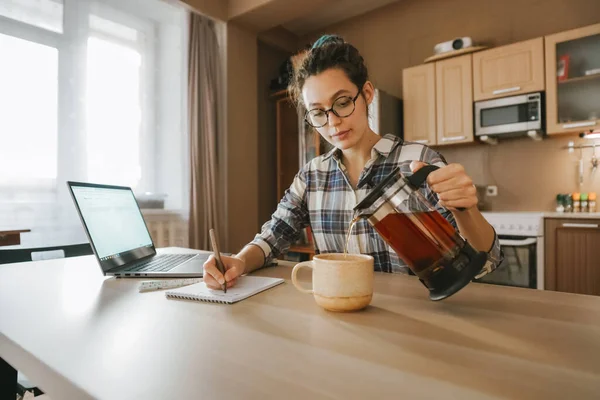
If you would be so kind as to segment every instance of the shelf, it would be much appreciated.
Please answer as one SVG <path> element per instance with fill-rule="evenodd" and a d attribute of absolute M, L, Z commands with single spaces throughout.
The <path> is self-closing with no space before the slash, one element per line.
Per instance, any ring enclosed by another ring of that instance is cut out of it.
<path fill-rule="evenodd" d="M 29 232 L 31 231 L 28 229 L 12 229 L 10 230 L 0 231 L 0 246 L 6 246 L 17 245 L 21 244 L 21 238 L 19 234 Z"/>
<path fill-rule="evenodd" d="M 556 82 L 560 85 L 571 83 L 573 83 L 587 81 L 591 80 L 600 79 L 600 72 L 596 74 L 583 76 L 580 77 L 570 78 L 566 80 Z"/>
<path fill-rule="evenodd" d="M 315 248 L 311 245 L 291 245 L 289 249 L 290 252 L 302 253 L 313 254 L 315 253 Z"/>
<path fill-rule="evenodd" d="M 270 97 L 272 98 L 277 97 L 282 97 L 289 96 L 290 94 L 287 89 L 283 89 L 278 91 L 270 93 L 269 96 Z"/>
<path fill-rule="evenodd" d="M 483 50 L 487 48 L 487 46 L 474 46 L 451 51 L 435 55 L 429 57 L 424 60 L 425 63 L 431 62 L 448 58 L 471 53 Z"/>

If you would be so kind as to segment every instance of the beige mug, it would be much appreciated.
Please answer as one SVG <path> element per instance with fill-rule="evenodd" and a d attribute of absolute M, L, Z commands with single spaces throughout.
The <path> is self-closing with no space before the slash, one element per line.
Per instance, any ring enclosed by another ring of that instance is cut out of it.
<path fill-rule="evenodd" d="M 299 291 L 313 295 L 317 304 L 327 310 L 339 312 L 355 311 L 365 308 L 372 301 L 374 273 L 374 260 L 372 256 L 359 254 L 327 253 L 314 256 L 312 260 L 297 264 L 292 271 L 292 282 Z M 312 289 L 304 289 L 297 280 L 297 272 L 304 267 L 312 267 Z"/>

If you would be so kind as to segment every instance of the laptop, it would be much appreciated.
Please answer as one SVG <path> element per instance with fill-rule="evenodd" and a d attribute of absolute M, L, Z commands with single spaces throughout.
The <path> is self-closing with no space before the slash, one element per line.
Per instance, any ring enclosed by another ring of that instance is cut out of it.
<path fill-rule="evenodd" d="M 181 254 L 157 254 L 155 247 L 131 187 L 116 186 L 68 181 L 69 190 L 95 255 L 105 276 L 126 277 L 203 277 L 203 265 L 210 255 L 193 253 Z"/>

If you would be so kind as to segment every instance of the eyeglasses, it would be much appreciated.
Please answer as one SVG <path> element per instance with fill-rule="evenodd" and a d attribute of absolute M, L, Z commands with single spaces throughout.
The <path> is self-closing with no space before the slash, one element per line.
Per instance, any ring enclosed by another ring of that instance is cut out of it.
<path fill-rule="evenodd" d="M 355 109 L 355 103 L 361 92 L 360 90 L 355 97 L 345 96 L 340 97 L 335 100 L 331 108 L 327 110 L 319 109 L 313 109 L 306 112 L 305 119 L 312 127 L 317 128 L 325 126 L 328 122 L 329 112 L 333 112 L 338 118 L 345 118 L 351 115 Z"/>

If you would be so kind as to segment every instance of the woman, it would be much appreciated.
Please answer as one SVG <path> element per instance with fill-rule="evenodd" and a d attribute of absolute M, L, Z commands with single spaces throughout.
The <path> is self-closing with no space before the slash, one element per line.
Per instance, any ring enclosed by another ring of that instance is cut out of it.
<path fill-rule="evenodd" d="M 296 69 L 290 88 L 297 101 L 302 102 L 307 110 L 306 119 L 334 148 L 331 152 L 314 159 L 300 170 L 269 221 L 263 225 L 261 232 L 234 257 L 223 257 L 226 272 L 224 277 L 218 270 L 212 257 L 205 264 L 204 280 L 209 288 L 219 289 L 226 281 L 228 288 L 235 285 L 237 277 L 266 265 L 274 258 L 288 250 L 290 245 L 298 239 L 303 228 L 310 225 L 317 253 L 343 252 L 347 230 L 352 219 L 353 208 L 393 167 L 400 166 L 402 174 L 409 175 L 427 163 L 441 167 L 428 176 L 426 188 L 420 189 L 443 216 L 478 250 L 488 252 L 488 262 L 481 275 L 493 270 L 502 259 L 498 238 L 493 229 L 476 208 L 477 200 L 475 186 L 460 164 L 447 164 L 441 155 L 425 145 L 405 142 L 392 135 L 380 136 L 371 130 L 368 123 L 368 106 L 374 97 L 374 87 L 369 80 L 364 60 L 356 48 L 338 36 L 325 35 L 315 42 Z M 387 272 L 408 272 L 406 265 L 364 219 L 353 227 L 348 252 L 369 254 L 374 257 L 376 270 Z"/>

